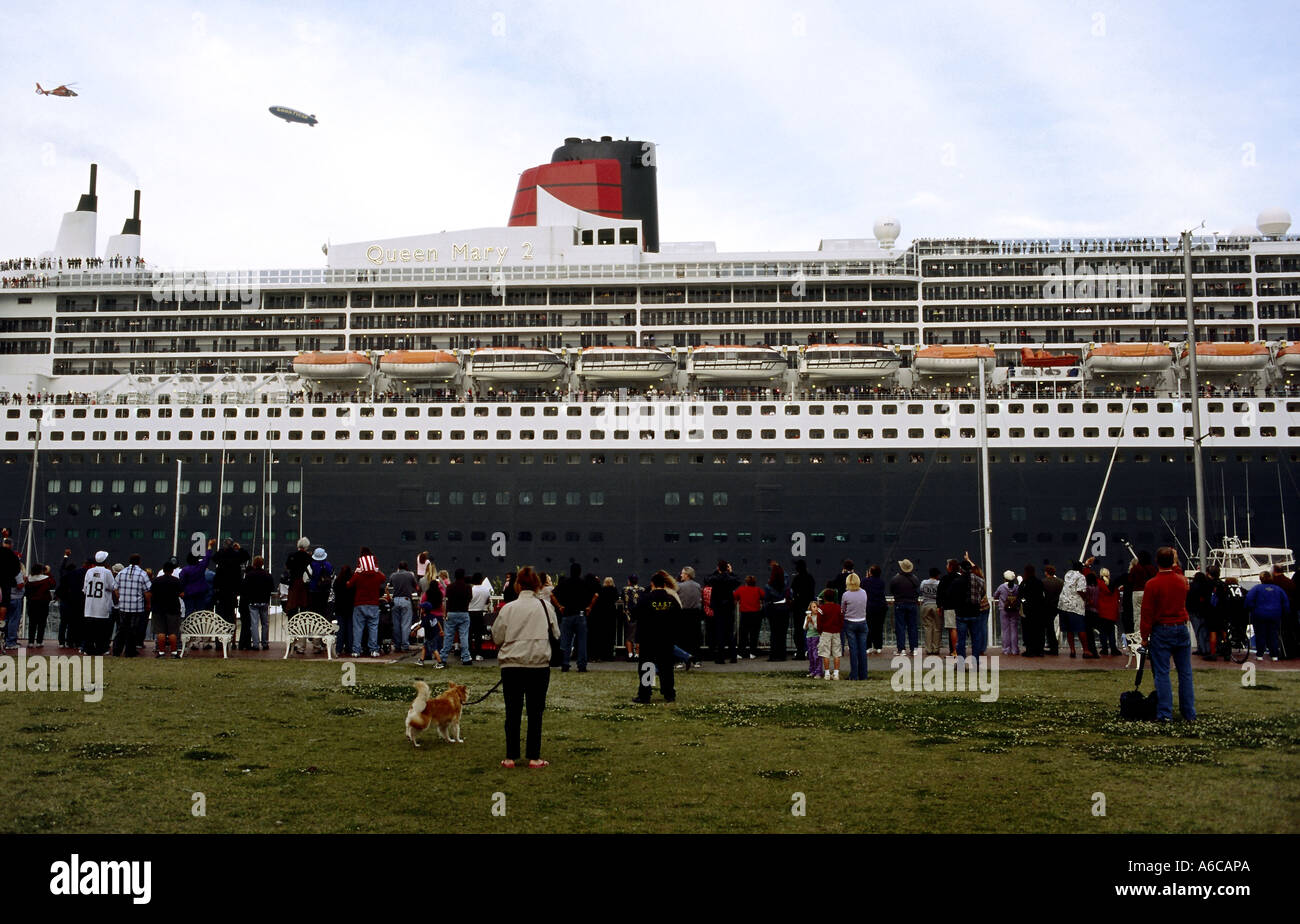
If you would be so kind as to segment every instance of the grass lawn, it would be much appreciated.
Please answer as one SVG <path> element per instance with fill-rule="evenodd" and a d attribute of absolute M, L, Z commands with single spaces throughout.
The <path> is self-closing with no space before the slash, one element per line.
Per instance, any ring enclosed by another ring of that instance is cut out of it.
<path fill-rule="evenodd" d="M 503 770 L 503 703 L 499 693 L 465 711 L 463 745 L 450 746 L 431 734 L 414 750 L 402 734 L 413 679 L 466 681 L 474 698 L 498 678 L 496 670 L 357 664 L 356 686 L 343 688 L 339 662 L 109 660 L 103 701 L 89 704 L 75 693 L 0 693 L 0 736 L 6 741 L 0 831 L 13 832 L 1294 832 L 1300 829 L 1300 673 L 1260 671 L 1255 688 L 1242 688 L 1236 671 L 1197 671 L 1198 724 L 1121 723 L 1116 717 L 1118 695 L 1132 679 L 1128 671 L 1003 671 L 999 701 L 980 704 L 976 694 L 894 693 L 883 670 L 864 683 L 812 681 L 795 674 L 680 673 L 677 704 L 633 705 L 633 672 L 552 673 L 542 754 L 553 763 L 546 771 Z M 806 797 L 806 815 L 792 814 L 796 792 Z M 203 793 L 206 815 L 193 815 L 194 793 Z M 1094 793 L 1104 793 L 1106 815 L 1094 815 Z"/>

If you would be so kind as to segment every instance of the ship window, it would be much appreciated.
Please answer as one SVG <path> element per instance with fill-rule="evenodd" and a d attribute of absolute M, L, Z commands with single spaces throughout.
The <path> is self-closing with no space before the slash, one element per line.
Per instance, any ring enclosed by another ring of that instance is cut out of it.
<path fill-rule="evenodd" d="M 791 428 L 784 431 L 784 438 L 788 440 L 796 440 L 800 438 L 800 431 L 796 428 Z"/>
<path fill-rule="evenodd" d="M 664 532 L 664 543 L 675 543 L 680 541 L 680 532 Z"/>
<path fill-rule="evenodd" d="M 704 538 L 703 532 L 691 531 L 687 535 L 688 542 L 702 542 Z"/>
<path fill-rule="evenodd" d="M 1259 434 L 1263 437 L 1276 437 L 1276 427 L 1262 427 Z"/>
<path fill-rule="evenodd" d="M 858 439 L 872 439 L 874 435 L 874 431 L 871 429 L 859 429 L 857 432 Z"/>
<path fill-rule="evenodd" d="M 921 439 L 924 435 L 924 431 L 920 428 L 912 428 L 908 430 L 908 439 Z"/>
<path fill-rule="evenodd" d="M 1221 427 L 1211 427 L 1209 432 L 1211 437 L 1223 437 L 1225 434 L 1225 428 Z"/>
<path fill-rule="evenodd" d="M 775 429 L 764 429 L 759 432 L 762 439 L 776 439 L 776 433 Z"/>
<path fill-rule="evenodd" d="M 1122 436 L 1123 430 L 1121 427 L 1112 427 L 1108 429 L 1108 436 L 1111 438 L 1118 438 Z"/>
<path fill-rule="evenodd" d="M 736 431 L 735 435 L 737 439 L 752 439 L 752 430 L 746 429 L 743 429 Z M 715 439 L 717 434 L 720 431 L 715 431 Z"/>
<path fill-rule="evenodd" d="M 312 417 L 325 417 L 327 414 L 327 409 L 322 407 L 312 408 Z M 208 416 L 206 413 L 202 416 Z M 202 409 L 206 411 L 210 409 Z M 182 409 L 183 411 L 188 409 Z"/>
<path fill-rule="evenodd" d="M 938 428 L 935 432 L 935 437 L 941 439 L 946 439 L 951 437 L 951 431 L 947 428 Z"/>
<path fill-rule="evenodd" d="M 810 405 L 808 408 L 808 413 L 812 415 L 824 415 L 825 409 L 824 405 Z M 793 406 L 789 406 L 786 410 L 787 414 L 797 414 L 798 412 L 797 408 Z"/>
<path fill-rule="evenodd" d="M 704 502 L 704 496 L 703 492 L 688 492 L 688 506 L 703 506 Z"/>
<path fill-rule="evenodd" d="M 550 506 L 556 505 L 558 498 L 558 492 L 551 491 L 542 493 L 542 501 L 543 505 Z"/>
<path fill-rule="evenodd" d="M 465 440 L 465 431 L 461 430 L 454 430 L 450 432 L 450 439 L 455 440 Z"/>
<path fill-rule="evenodd" d="M 1224 406 L 1221 402 L 1210 402 L 1207 408 L 1208 412 L 1213 413 L 1223 412 Z"/>
<path fill-rule="evenodd" d="M 898 439 L 898 433 L 897 429 L 891 428 L 887 428 L 882 431 L 882 435 L 884 439 Z"/>
<path fill-rule="evenodd" d="M 1085 438 L 1099 438 L 1099 429 L 1095 427 L 1084 428 L 1083 434 Z"/>
<path fill-rule="evenodd" d="M 898 406 L 893 404 L 884 404 L 881 408 L 882 413 L 888 415 L 895 415 L 898 411 Z"/>
<path fill-rule="evenodd" d="M 487 499 L 486 492 L 482 491 L 471 492 L 471 503 L 474 505 L 481 506 L 486 505 Z"/>
<path fill-rule="evenodd" d="M 1134 437 L 1141 438 L 1145 438 L 1149 437 L 1149 428 L 1145 427 L 1135 427 L 1133 433 Z"/>
<path fill-rule="evenodd" d="M 619 229 L 619 244 L 629 244 L 633 245 L 637 243 L 637 228 L 623 228 Z"/>
<path fill-rule="evenodd" d="M 1074 428 L 1058 428 L 1058 438 L 1074 438 Z"/>
<path fill-rule="evenodd" d="M 1073 507 L 1062 507 L 1060 510 L 1060 520 L 1067 522 L 1072 522 L 1077 520 L 1077 510 Z"/>
<path fill-rule="evenodd" d="M 1049 428 L 1042 427 L 1038 428 L 1034 428 L 1034 437 L 1037 439 L 1044 439 L 1049 438 L 1050 434 Z"/>
<path fill-rule="evenodd" d="M 740 405 L 736 407 L 736 413 L 741 416 L 751 416 L 753 413 L 753 407 L 748 405 Z M 643 409 L 643 413 L 649 413 L 651 409 L 647 408 Z"/>
<path fill-rule="evenodd" d="M 581 440 L 581 430 L 572 429 L 570 430 L 566 430 L 566 439 L 571 440 Z M 600 431 L 592 431 L 596 433 Z"/>
<path fill-rule="evenodd" d="M 442 416 L 443 410 L 441 407 L 430 407 L 426 409 L 426 415 L 429 416 L 438 417 Z"/>

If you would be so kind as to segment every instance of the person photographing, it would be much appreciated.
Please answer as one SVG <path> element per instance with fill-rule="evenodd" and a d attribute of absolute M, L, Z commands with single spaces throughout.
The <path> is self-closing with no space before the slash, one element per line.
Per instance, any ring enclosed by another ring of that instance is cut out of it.
<path fill-rule="evenodd" d="M 1177 552 L 1171 547 L 1162 547 L 1156 553 L 1158 573 L 1146 582 L 1141 604 L 1140 635 L 1144 646 L 1148 649 L 1157 695 L 1156 721 L 1167 722 L 1172 718 L 1172 694 L 1169 676 L 1171 658 L 1176 666 L 1178 674 L 1180 715 L 1184 721 L 1194 721 L 1196 717 L 1191 661 L 1191 647 L 1188 630 L 1189 618 L 1186 607 L 1188 582 L 1178 565 Z"/>

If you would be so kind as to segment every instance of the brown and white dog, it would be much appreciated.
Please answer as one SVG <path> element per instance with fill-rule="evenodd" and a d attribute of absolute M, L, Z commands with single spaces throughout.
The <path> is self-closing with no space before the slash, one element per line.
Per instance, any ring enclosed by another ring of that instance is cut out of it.
<path fill-rule="evenodd" d="M 431 697 L 429 685 L 423 681 L 415 681 L 414 686 L 418 692 L 408 711 L 405 722 L 406 735 L 415 747 L 419 747 L 418 736 L 431 725 L 436 725 L 440 736 L 450 743 L 463 743 L 464 739 L 460 735 L 460 720 L 462 708 L 468 699 L 466 686 L 450 682 L 446 691 L 436 697 Z"/>

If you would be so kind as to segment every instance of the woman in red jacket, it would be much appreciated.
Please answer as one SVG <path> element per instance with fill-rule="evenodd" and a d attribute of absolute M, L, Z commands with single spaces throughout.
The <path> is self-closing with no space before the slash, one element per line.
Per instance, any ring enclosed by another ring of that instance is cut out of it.
<path fill-rule="evenodd" d="M 1097 625 L 1099 637 L 1099 655 L 1119 655 L 1116 641 L 1115 632 L 1119 617 L 1120 600 L 1119 591 L 1111 586 L 1109 569 L 1104 568 L 1100 571 L 1097 587 Z"/>
<path fill-rule="evenodd" d="M 758 587 L 756 577 L 748 574 L 743 585 L 732 593 L 737 602 L 740 616 L 740 628 L 738 646 L 738 658 L 756 658 L 761 620 L 762 603 L 764 596 L 764 590 Z"/>

